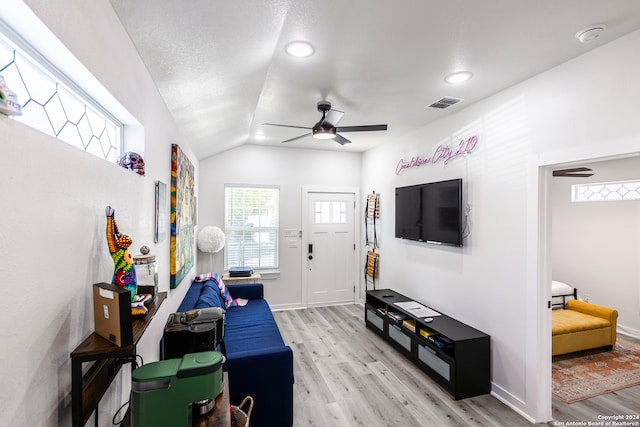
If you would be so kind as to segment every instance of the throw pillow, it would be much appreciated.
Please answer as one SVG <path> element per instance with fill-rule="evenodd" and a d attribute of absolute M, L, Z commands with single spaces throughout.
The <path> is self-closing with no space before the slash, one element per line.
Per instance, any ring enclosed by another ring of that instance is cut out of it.
<path fill-rule="evenodd" d="M 231 297 L 229 290 L 224 283 L 220 275 L 215 272 L 210 272 L 197 275 L 194 278 L 194 282 L 205 282 L 200 300 L 204 297 L 209 306 L 215 307 L 219 306 L 224 309 L 228 309 L 229 307 L 244 306 L 247 304 L 248 300 L 240 298 L 234 299 Z M 215 304 L 214 298 L 207 290 L 205 293 L 205 288 L 209 286 L 216 286 L 219 296 L 221 300 L 221 304 Z"/>
<path fill-rule="evenodd" d="M 195 308 L 200 308 L 215 307 L 226 308 L 226 304 L 222 299 L 218 285 L 215 281 L 210 280 L 204 283 L 199 297 L 197 302 Z"/>
<path fill-rule="evenodd" d="M 225 303 L 225 308 L 234 307 L 232 306 L 237 306 L 236 302 L 235 302 L 230 294 L 229 290 L 226 286 L 221 278 L 219 278 L 218 284 L 222 298 Z"/>
<path fill-rule="evenodd" d="M 218 274 L 214 272 L 210 272 L 208 273 L 200 274 L 195 276 L 194 281 L 195 282 L 205 282 L 208 280 L 214 280 L 217 284 L 217 280 Z"/>

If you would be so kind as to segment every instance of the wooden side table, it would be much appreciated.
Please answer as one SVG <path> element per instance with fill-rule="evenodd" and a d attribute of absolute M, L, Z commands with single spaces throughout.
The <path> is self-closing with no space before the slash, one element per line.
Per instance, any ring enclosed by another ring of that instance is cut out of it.
<path fill-rule="evenodd" d="M 128 358 L 132 360 L 136 355 L 136 345 L 167 295 L 167 292 L 159 292 L 148 306 L 148 314 L 139 319 L 134 319 L 132 323 L 133 331 L 133 344 L 123 347 L 119 347 L 102 337 L 94 333 L 90 334 L 71 354 L 72 376 L 72 427 L 83 427 L 91 414 L 97 410 L 98 404 L 101 399 L 120 369 L 122 363 L 118 363 L 118 358 Z M 93 362 L 92 366 L 83 374 L 82 364 L 88 362 Z"/>
<path fill-rule="evenodd" d="M 223 391 L 215 400 L 215 405 L 212 411 L 194 421 L 193 425 L 197 427 L 228 427 L 231 425 L 230 402 L 229 397 L 228 374 L 224 372 L 223 379 Z"/>
<path fill-rule="evenodd" d="M 240 277 L 232 277 L 227 273 L 222 276 L 223 281 L 228 282 L 243 281 L 247 281 L 253 283 L 257 283 L 258 280 L 262 278 L 260 273 L 255 273 L 250 276 Z"/>

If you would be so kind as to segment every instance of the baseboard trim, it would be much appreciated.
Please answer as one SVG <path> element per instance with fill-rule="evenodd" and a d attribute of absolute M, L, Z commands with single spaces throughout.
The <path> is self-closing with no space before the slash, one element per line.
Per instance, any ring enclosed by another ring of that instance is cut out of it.
<path fill-rule="evenodd" d="M 640 330 L 635 329 L 633 328 L 618 324 L 616 333 L 623 335 L 638 339 L 640 339 Z"/>
<path fill-rule="evenodd" d="M 294 303 L 290 304 L 284 304 L 272 305 L 270 304 L 271 311 L 281 311 L 294 310 L 307 308 L 305 306 L 300 304 L 301 303 Z"/>
<path fill-rule="evenodd" d="M 500 386 L 492 382 L 492 387 L 491 396 L 497 399 L 503 403 L 515 412 L 531 423 L 536 423 L 539 422 L 525 412 L 524 408 L 528 405 L 521 399 L 517 397 L 510 393 Z"/>

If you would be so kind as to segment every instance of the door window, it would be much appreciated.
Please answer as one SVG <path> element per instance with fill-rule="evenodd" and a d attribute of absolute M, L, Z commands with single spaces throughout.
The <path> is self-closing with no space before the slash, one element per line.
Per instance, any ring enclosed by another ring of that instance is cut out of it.
<path fill-rule="evenodd" d="M 315 224 L 347 224 L 347 205 L 345 201 L 315 201 L 315 211 L 314 220 Z"/>

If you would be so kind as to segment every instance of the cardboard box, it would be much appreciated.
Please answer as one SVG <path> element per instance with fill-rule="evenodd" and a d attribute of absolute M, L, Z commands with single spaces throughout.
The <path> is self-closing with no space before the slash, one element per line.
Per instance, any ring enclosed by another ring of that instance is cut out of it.
<path fill-rule="evenodd" d="M 133 338 L 131 308 L 131 295 L 130 291 L 112 284 L 104 283 L 99 283 L 94 285 L 93 290 L 95 333 L 99 335 L 118 346 L 122 347 L 133 344 Z"/>

